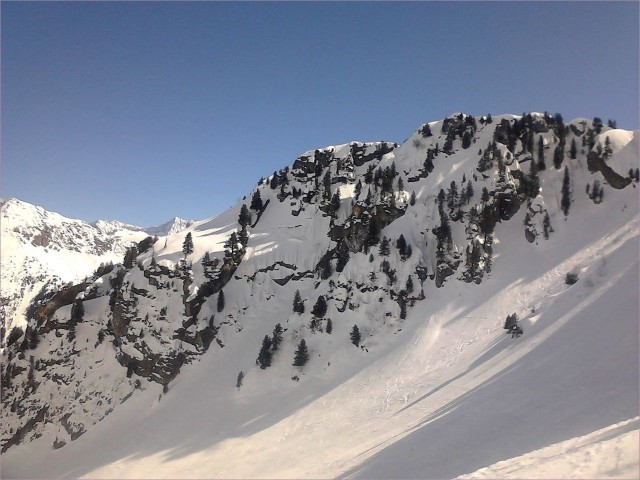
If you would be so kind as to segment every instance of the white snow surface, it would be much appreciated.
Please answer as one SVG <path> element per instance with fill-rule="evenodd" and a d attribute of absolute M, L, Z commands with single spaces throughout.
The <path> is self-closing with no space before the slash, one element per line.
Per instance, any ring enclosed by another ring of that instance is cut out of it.
<path fill-rule="evenodd" d="M 450 278 L 439 290 L 429 280 L 425 284 L 425 299 L 417 302 L 404 321 L 397 318 L 398 305 L 380 293 L 353 292 L 349 298 L 361 308 L 339 314 L 332 301 L 327 315 L 334 319 L 333 334 L 309 332 L 309 312 L 318 295 L 330 293 L 324 283 L 316 290 L 314 278 L 280 285 L 272 281 L 292 272 L 282 264 L 266 272 L 276 261 L 296 266 L 298 272 L 311 270 L 332 242 L 326 235 L 330 220 L 308 205 L 297 217 L 288 214 L 301 204 L 282 207 L 272 191 L 262 188 L 263 199 L 272 201 L 251 233 L 247 252 L 235 275 L 234 288 L 225 287 L 226 307 L 220 334 L 225 348 L 211 348 L 198 362 L 184 367 L 165 395 L 159 385 L 149 382 L 79 438 L 54 451 L 50 442 L 59 432 L 51 426 L 39 439 L 11 448 L 2 456 L 4 478 L 413 478 L 578 477 L 631 478 L 638 470 L 639 347 L 638 262 L 640 217 L 636 184 L 621 190 L 607 189 L 604 203 L 596 205 L 584 194 L 584 185 L 593 178 L 583 165 L 564 159 L 571 172 L 574 202 L 567 220 L 559 209 L 562 172 L 549 167 L 541 176 L 543 194 L 535 200 L 549 210 L 554 231 L 550 239 L 528 244 L 523 234 L 524 207 L 509 221 L 497 224 L 493 270 L 478 286 Z M 403 283 L 421 258 L 429 258 L 433 246 L 423 233 L 433 226 L 434 198 L 440 188 L 475 171 L 477 146 L 485 147 L 492 136 L 479 128 L 476 146 L 439 160 L 430 176 L 404 188 L 416 192 L 417 204 L 382 231 L 393 240 L 403 233 L 416 250 L 408 262 L 398 262 L 398 283 Z M 239 206 L 214 218 L 193 222 L 187 229 L 156 242 L 154 254 L 159 265 L 172 266 L 180 259 L 185 232 L 192 232 L 194 242 L 192 294 L 203 279 L 199 259 L 208 251 L 220 256 L 224 243 L 236 225 Z M 439 122 L 431 122 L 434 137 L 425 141 L 417 133 L 381 160 L 381 167 L 396 162 L 400 171 L 420 167 L 428 142 L 442 141 Z M 610 133 L 615 147 L 610 163 L 622 175 L 638 162 L 638 135 Z M 284 340 L 270 368 L 261 371 L 254 363 L 261 341 L 280 322 L 285 328 Z M 372 267 L 365 253 L 354 254 L 331 292 L 335 299 L 350 295 L 340 285 L 348 279 L 365 282 Z M 299 339 L 307 340 L 311 359 L 303 369 L 290 365 Z M 525 335 L 514 340 L 502 328 L 506 316 L 515 312 L 521 320 Z M 307 312 L 301 317 L 290 312 L 294 290 L 301 290 Z M 348 216 L 353 189 L 342 187 L 339 220 Z M 106 306 L 100 297 L 84 307 L 96 322 Z M 350 344 L 348 333 L 355 322 L 362 332 L 361 349 Z M 202 308 L 202 317 L 215 313 L 215 295 Z M 564 281 L 568 272 L 578 273 L 579 281 L 570 287 Z M 116 372 L 122 368 L 112 360 L 102 370 Z M 131 283 L 142 284 L 142 273 L 132 271 Z M 245 374 L 243 387 L 235 388 L 239 370 Z M 179 318 L 180 303 L 169 306 Z M 149 265 L 151 253 L 142 260 Z"/>

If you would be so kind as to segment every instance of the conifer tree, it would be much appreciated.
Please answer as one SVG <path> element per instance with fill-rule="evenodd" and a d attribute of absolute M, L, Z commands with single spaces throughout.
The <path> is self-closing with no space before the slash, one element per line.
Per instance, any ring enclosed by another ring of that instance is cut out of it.
<path fill-rule="evenodd" d="M 217 301 L 217 311 L 221 313 L 224 309 L 225 305 L 225 301 L 224 294 L 223 290 L 220 290 L 218 294 Z"/>
<path fill-rule="evenodd" d="M 240 211 L 238 221 L 239 224 L 242 229 L 246 229 L 247 225 L 250 223 L 251 219 L 251 215 L 248 208 L 247 208 L 246 204 L 243 204 Z"/>
<path fill-rule="evenodd" d="M 413 280 L 411 275 L 409 275 L 407 279 L 405 290 L 408 293 L 406 294 L 410 294 L 413 293 L 414 289 L 414 287 Z"/>
<path fill-rule="evenodd" d="M 397 240 L 396 242 L 396 246 L 402 259 L 406 258 L 406 253 L 407 243 L 402 233 Z"/>
<path fill-rule="evenodd" d="M 544 157 L 544 141 L 542 136 L 539 136 L 538 145 L 538 170 L 542 171 L 546 169 L 546 167 Z"/>
<path fill-rule="evenodd" d="M 398 191 L 402 192 L 404 189 L 404 182 L 401 176 L 399 176 L 397 183 L 397 187 Z"/>
<path fill-rule="evenodd" d="M 329 201 L 331 197 L 331 175 L 329 170 L 328 169 L 323 178 L 323 198 L 325 201 Z"/>
<path fill-rule="evenodd" d="M 354 325 L 350 333 L 350 337 L 351 341 L 355 346 L 359 346 L 361 338 L 361 335 L 357 325 L 354 324 Z"/>
<path fill-rule="evenodd" d="M 193 253 L 194 249 L 194 245 L 191 232 L 189 232 L 185 237 L 185 239 L 183 243 L 182 252 L 183 253 L 185 258 L 192 253 Z"/>
<path fill-rule="evenodd" d="M 281 342 L 282 342 L 282 337 L 283 329 L 280 323 L 277 323 L 275 327 L 274 327 L 272 339 L 272 349 L 273 351 L 277 351 Z"/>
<path fill-rule="evenodd" d="M 236 388 L 240 389 L 243 383 L 244 376 L 244 372 L 241 370 L 238 374 L 236 384 Z"/>
<path fill-rule="evenodd" d="M 407 309 L 407 304 L 406 299 L 403 295 L 399 295 L 398 298 L 398 302 L 400 309 L 400 319 L 406 319 Z"/>
<path fill-rule="evenodd" d="M 414 206 L 416 202 L 416 196 L 415 191 L 412 191 L 409 202 L 411 206 Z"/>
<path fill-rule="evenodd" d="M 307 346 L 305 340 L 301 338 L 301 340 L 294 355 L 294 359 L 293 366 L 302 367 L 308 362 L 309 358 L 309 354 Z"/>
<path fill-rule="evenodd" d="M 261 191 L 257 189 L 253 194 L 250 206 L 251 209 L 256 211 L 260 211 L 263 207 L 263 202 L 261 198 L 260 192 Z"/>
<path fill-rule="evenodd" d="M 332 322 L 330 318 L 326 320 L 327 321 L 325 330 L 327 334 L 331 334 L 332 332 Z"/>
<path fill-rule="evenodd" d="M 554 166 L 556 169 L 560 169 L 563 161 L 564 159 L 564 147 L 563 143 L 559 143 L 561 144 L 557 145 L 554 151 L 554 159 L 553 157 Z"/>
<path fill-rule="evenodd" d="M 570 180 L 568 169 L 569 168 L 565 167 L 563 182 L 561 193 L 562 193 L 561 206 L 563 212 L 567 217 L 571 203 L 571 199 Z"/>
<path fill-rule="evenodd" d="M 549 239 L 549 233 L 553 231 L 551 227 L 550 218 L 548 212 L 545 212 L 545 215 L 543 221 L 543 225 L 544 237 L 545 239 Z"/>
<path fill-rule="evenodd" d="M 570 158 L 572 159 L 576 159 L 577 153 L 577 146 L 575 138 L 573 138 L 571 142 L 570 151 Z"/>
<path fill-rule="evenodd" d="M 300 314 L 304 313 L 305 307 L 304 309 L 304 304 L 299 291 L 297 289 L 294 295 L 293 306 L 293 312 L 296 313 Z"/>
<path fill-rule="evenodd" d="M 270 366 L 271 366 L 272 356 L 271 348 L 272 344 L 270 337 L 266 335 L 263 340 L 262 344 L 256 363 L 261 369 L 265 369 Z"/>
<path fill-rule="evenodd" d="M 322 295 L 320 295 L 317 300 L 311 312 L 314 316 L 318 317 L 322 317 L 326 314 L 327 310 L 327 303 L 325 297 Z"/>
<path fill-rule="evenodd" d="M 383 236 L 380 242 L 379 249 L 379 255 L 385 257 L 389 255 L 390 253 L 390 244 L 389 239 L 385 236 Z"/>

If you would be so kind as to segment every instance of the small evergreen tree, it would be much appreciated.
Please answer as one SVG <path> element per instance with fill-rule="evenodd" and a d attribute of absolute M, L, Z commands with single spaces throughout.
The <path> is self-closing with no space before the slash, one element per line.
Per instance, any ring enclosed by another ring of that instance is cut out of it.
<path fill-rule="evenodd" d="M 302 338 L 295 352 L 293 366 L 300 367 L 305 366 L 309 359 L 309 354 L 307 346 L 305 340 Z"/>
<path fill-rule="evenodd" d="M 508 315 L 505 321 L 503 328 L 507 330 L 507 334 L 511 334 L 513 338 L 517 338 L 523 334 L 523 330 L 519 324 L 517 314 L 513 313 L 513 314 Z"/>
<path fill-rule="evenodd" d="M 225 301 L 224 294 L 223 290 L 220 290 L 218 294 L 217 301 L 217 311 L 221 313 L 224 309 L 225 305 Z"/>
<path fill-rule="evenodd" d="M 575 138 L 573 138 L 571 142 L 570 151 L 570 158 L 572 159 L 576 159 L 577 153 L 577 146 Z"/>
<path fill-rule="evenodd" d="M 561 203 L 561 207 L 564 214 L 568 216 L 569 209 L 571 204 L 571 200 L 570 179 L 568 169 L 569 168 L 565 167 L 563 182 L 561 193 L 562 193 Z"/>
<path fill-rule="evenodd" d="M 71 320 L 76 323 L 82 321 L 84 316 L 84 310 L 83 301 L 80 299 L 76 299 L 73 303 L 71 311 Z"/>
<path fill-rule="evenodd" d="M 272 341 L 272 349 L 273 351 L 277 351 L 281 342 L 282 342 L 282 337 L 283 329 L 280 323 L 277 323 L 275 327 L 274 326 Z"/>
<path fill-rule="evenodd" d="M 238 374 L 236 384 L 236 388 L 239 389 L 240 389 L 243 383 L 244 376 L 244 372 L 241 370 Z"/>
<path fill-rule="evenodd" d="M 406 319 L 407 309 L 407 304 L 406 299 L 403 295 L 399 295 L 398 298 L 398 304 L 400 308 L 400 319 Z"/>
<path fill-rule="evenodd" d="M 354 325 L 350 333 L 350 337 L 351 341 L 355 346 L 359 346 L 361 338 L 361 335 L 357 325 L 354 324 Z"/>
<path fill-rule="evenodd" d="M 328 320 L 327 318 L 326 328 L 325 330 L 327 334 L 331 334 L 332 332 L 332 322 L 330 318 Z"/>
<path fill-rule="evenodd" d="M 266 335 L 263 340 L 262 344 L 256 363 L 261 369 L 265 369 L 270 366 L 271 366 L 272 356 L 271 348 L 272 344 L 270 337 Z"/>
<path fill-rule="evenodd" d="M 247 225 L 249 225 L 249 224 L 251 220 L 251 214 L 248 209 L 246 205 L 247 204 L 243 204 L 240 211 L 239 215 L 238 222 L 242 229 L 246 229 Z"/>
<path fill-rule="evenodd" d="M 554 166 L 556 169 L 560 169 L 564 159 L 564 146 L 561 142 L 559 145 L 557 145 L 554 151 L 554 159 L 553 157 Z"/>
<path fill-rule="evenodd" d="M 254 193 L 251 201 L 250 208 L 253 210 L 258 211 L 262 210 L 263 206 L 263 202 L 261 198 L 260 191 L 257 189 Z"/>
<path fill-rule="evenodd" d="M 548 212 L 545 212 L 545 215 L 543 221 L 544 238 L 549 240 L 549 233 L 553 231 L 552 226 L 551 228 L 550 218 Z"/>
<path fill-rule="evenodd" d="M 322 317 L 326 314 L 327 310 L 327 303 L 325 297 L 322 295 L 320 295 L 317 300 L 311 312 L 314 316 L 318 317 Z"/>
<path fill-rule="evenodd" d="M 183 253 L 185 258 L 192 253 L 193 253 L 194 249 L 194 245 L 191 232 L 189 232 L 185 237 L 185 239 L 183 243 L 182 252 Z"/>
<path fill-rule="evenodd" d="M 300 314 L 304 313 L 305 310 L 303 301 L 300 294 L 299 290 L 296 290 L 295 295 L 294 293 L 293 308 L 293 312 L 296 313 Z"/>
<path fill-rule="evenodd" d="M 407 279 L 405 290 L 406 290 L 407 294 L 411 294 L 414 290 L 414 285 L 413 280 L 411 275 L 409 275 Z"/>
<path fill-rule="evenodd" d="M 396 246 L 403 261 L 406 257 L 406 255 L 407 243 L 402 233 L 397 240 L 396 242 Z"/>
<path fill-rule="evenodd" d="M 539 136 L 538 145 L 538 170 L 542 171 L 546 169 L 546 166 L 544 158 L 544 141 L 542 136 Z"/>
<path fill-rule="evenodd" d="M 379 246 L 379 255 L 385 257 L 389 255 L 390 253 L 390 244 L 389 239 L 385 236 L 383 236 Z"/>
<path fill-rule="evenodd" d="M 416 202 L 416 196 L 415 191 L 412 191 L 409 202 L 411 206 L 414 206 Z"/>

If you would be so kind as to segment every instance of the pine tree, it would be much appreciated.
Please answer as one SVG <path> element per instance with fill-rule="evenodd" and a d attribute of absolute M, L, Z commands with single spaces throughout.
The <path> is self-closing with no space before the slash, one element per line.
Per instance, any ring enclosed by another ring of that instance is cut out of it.
<path fill-rule="evenodd" d="M 224 293 L 221 289 L 218 294 L 217 301 L 217 310 L 218 312 L 222 312 L 225 306 L 225 302 Z"/>
<path fill-rule="evenodd" d="M 406 299 L 403 295 L 399 295 L 401 296 L 398 296 L 398 302 L 400 309 L 400 319 L 406 319 L 407 309 L 407 304 Z"/>
<path fill-rule="evenodd" d="M 359 346 L 361 338 L 361 335 L 357 325 L 354 325 L 350 333 L 350 337 L 351 341 L 355 346 Z"/>
<path fill-rule="evenodd" d="M 328 169 L 323 178 L 323 198 L 325 201 L 329 201 L 331 197 L 331 175 L 329 170 Z"/>
<path fill-rule="evenodd" d="M 340 188 L 338 187 L 331 198 L 331 203 L 330 201 L 331 209 L 332 213 L 336 213 L 339 211 L 341 203 L 340 198 Z"/>
<path fill-rule="evenodd" d="M 248 208 L 247 208 L 246 204 L 243 204 L 240 211 L 239 215 L 238 222 L 242 229 L 246 229 L 247 225 L 251 222 L 251 215 Z"/>
<path fill-rule="evenodd" d="M 331 334 L 332 332 L 332 322 L 330 318 L 326 320 L 327 321 L 325 330 L 327 334 Z"/>
<path fill-rule="evenodd" d="M 397 240 L 396 242 L 396 246 L 402 259 L 406 259 L 406 253 L 407 243 L 402 233 Z"/>
<path fill-rule="evenodd" d="M 548 212 L 545 212 L 545 215 L 543 221 L 544 238 L 549 240 L 549 233 L 553 231 L 552 226 L 551 228 L 550 218 Z"/>
<path fill-rule="evenodd" d="M 300 294 L 299 290 L 296 290 L 295 295 L 294 293 L 293 308 L 293 312 L 296 313 L 300 314 L 304 313 L 305 310 L 303 301 Z"/>
<path fill-rule="evenodd" d="M 78 322 L 82 321 L 84 316 L 84 310 L 83 301 L 80 299 L 76 299 L 73 303 L 71 311 L 71 320 L 77 323 Z"/>
<path fill-rule="evenodd" d="M 564 143 L 559 143 L 561 144 L 557 145 L 554 151 L 554 159 L 553 157 L 554 166 L 556 169 L 560 169 L 564 159 Z"/>
<path fill-rule="evenodd" d="M 575 138 L 573 138 L 571 142 L 570 151 L 570 158 L 572 159 L 576 159 L 577 153 L 577 146 Z"/>
<path fill-rule="evenodd" d="M 416 196 L 415 191 L 412 191 L 409 202 L 411 206 L 414 206 L 416 202 Z"/>
<path fill-rule="evenodd" d="M 569 168 L 565 167 L 562 189 L 561 207 L 563 212 L 567 217 L 571 203 L 570 179 L 568 169 Z"/>
<path fill-rule="evenodd" d="M 262 344 L 256 363 L 261 369 L 265 369 L 270 366 L 271 366 L 272 356 L 271 348 L 272 344 L 270 337 L 266 335 L 263 340 Z"/>
<path fill-rule="evenodd" d="M 273 351 L 277 351 L 281 342 L 282 342 L 282 337 L 283 329 L 280 323 L 277 323 L 275 327 L 274 327 L 272 339 L 272 349 Z"/>
<path fill-rule="evenodd" d="M 405 290 L 406 290 L 407 294 L 409 294 L 413 293 L 414 289 L 414 287 L 413 280 L 411 275 L 409 275 L 407 279 Z"/>
<path fill-rule="evenodd" d="M 193 253 L 194 249 L 194 245 L 191 232 L 189 232 L 185 237 L 185 239 L 183 243 L 182 252 L 183 253 L 185 258 L 192 253 Z"/>
<path fill-rule="evenodd" d="M 237 378 L 236 384 L 236 388 L 240 389 L 243 383 L 244 376 L 244 372 L 241 370 L 238 375 Z"/>
<path fill-rule="evenodd" d="M 539 136 L 538 147 L 538 170 L 542 171 L 546 169 L 546 166 L 544 158 L 544 141 L 542 136 Z"/>
<path fill-rule="evenodd" d="M 389 255 L 390 253 L 390 244 L 389 239 L 385 236 L 383 236 L 379 246 L 379 255 L 385 257 Z"/>
<path fill-rule="evenodd" d="M 261 190 L 256 190 L 253 195 L 252 198 L 251 202 L 250 207 L 252 210 L 258 211 L 262 210 L 263 206 L 263 202 L 261 198 L 260 191 Z"/>
<path fill-rule="evenodd" d="M 398 178 L 397 185 L 397 189 L 400 193 L 401 192 L 404 190 L 404 182 L 401 176 Z"/>
<path fill-rule="evenodd" d="M 307 346 L 305 340 L 301 338 L 301 340 L 294 355 L 294 359 L 293 366 L 302 367 L 308 362 L 309 358 L 309 354 Z"/>
<path fill-rule="evenodd" d="M 322 295 L 320 295 L 317 300 L 311 312 L 314 316 L 318 317 L 322 317 L 326 314 L 327 310 L 327 303 L 325 297 Z"/>

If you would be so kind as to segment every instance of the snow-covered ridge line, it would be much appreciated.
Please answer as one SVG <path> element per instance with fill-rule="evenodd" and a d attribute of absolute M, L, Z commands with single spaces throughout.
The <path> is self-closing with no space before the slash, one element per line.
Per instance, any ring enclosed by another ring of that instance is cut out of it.
<path fill-rule="evenodd" d="M 58 476 L 148 476 L 161 470 L 170 476 L 273 477 L 418 477 L 423 475 L 450 478 L 624 421 L 637 404 L 637 342 L 627 341 L 637 335 L 637 286 L 638 136 L 591 121 L 564 123 L 560 116 L 541 115 L 478 117 L 459 115 L 422 125 L 401 145 L 385 142 L 347 144 L 311 150 L 258 184 L 244 202 L 215 217 L 192 223 L 183 231 L 127 249 L 123 262 L 36 304 L 23 337 L 15 335 L 6 355 L 10 369 L 4 376 L 3 441 L 11 473 L 36 477 L 46 470 Z M 599 320 L 614 316 L 620 329 Z M 466 452 L 463 456 L 447 455 L 447 449 Z M 517 328 L 504 329 L 507 317 Z"/>

